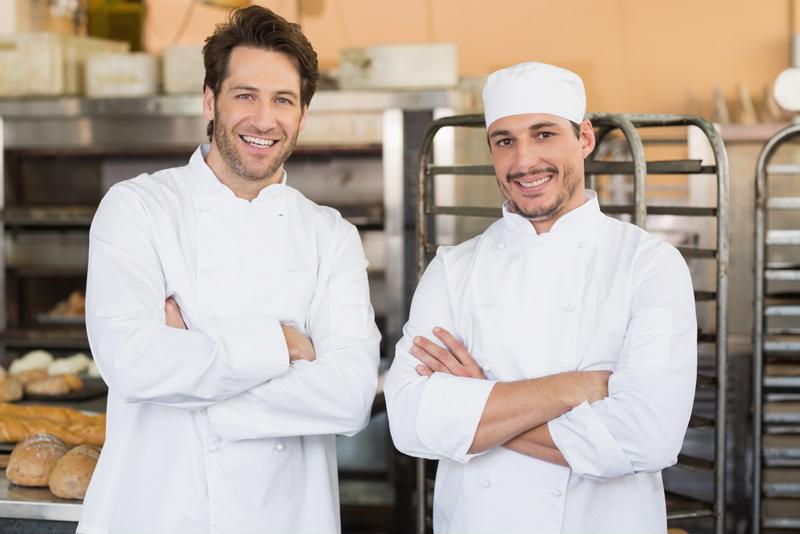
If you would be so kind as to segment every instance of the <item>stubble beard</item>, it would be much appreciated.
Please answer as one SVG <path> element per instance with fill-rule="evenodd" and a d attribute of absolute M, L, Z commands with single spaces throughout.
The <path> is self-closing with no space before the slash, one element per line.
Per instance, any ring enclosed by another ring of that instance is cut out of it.
<path fill-rule="evenodd" d="M 232 172 L 245 181 L 257 182 L 272 178 L 282 167 L 291 154 L 297 142 L 299 131 L 295 132 L 293 138 L 286 143 L 276 155 L 271 165 L 263 172 L 259 172 L 253 169 L 248 169 L 242 160 L 235 146 L 235 141 L 224 127 L 215 115 L 213 136 L 218 148 L 220 155 Z"/>
<path fill-rule="evenodd" d="M 565 168 L 562 181 L 565 186 L 559 193 L 554 201 L 548 205 L 538 207 L 528 210 L 524 210 L 512 199 L 512 195 L 508 192 L 506 195 L 510 211 L 519 215 L 533 222 L 549 220 L 559 214 L 576 192 L 578 187 L 578 180 L 574 180 L 574 172 L 572 168 Z M 515 175 L 509 174 L 506 178 L 506 188 L 501 187 L 501 191 L 514 187 L 510 180 L 523 176 L 528 173 Z M 555 169 L 547 169 L 553 171 L 553 180 L 557 179 L 560 173 Z M 531 173 L 532 174 L 540 171 L 536 170 Z"/>

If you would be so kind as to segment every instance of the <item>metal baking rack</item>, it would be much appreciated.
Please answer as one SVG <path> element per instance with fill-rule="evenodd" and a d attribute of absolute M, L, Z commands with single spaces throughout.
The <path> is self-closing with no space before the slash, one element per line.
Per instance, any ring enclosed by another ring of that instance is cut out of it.
<path fill-rule="evenodd" d="M 779 150 L 800 139 L 800 123 L 782 129 L 765 143 L 757 161 L 756 174 L 754 353 L 753 362 L 753 532 L 770 529 L 800 529 L 800 357 L 800 271 L 800 219 L 800 192 L 795 188 L 794 197 L 782 194 L 792 190 L 791 181 L 800 177 L 800 165 L 771 163 Z M 770 191 L 770 178 L 777 180 L 785 176 L 781 195 L 774 194 L 779 188 L 774 181 L 772 195 Z"/>

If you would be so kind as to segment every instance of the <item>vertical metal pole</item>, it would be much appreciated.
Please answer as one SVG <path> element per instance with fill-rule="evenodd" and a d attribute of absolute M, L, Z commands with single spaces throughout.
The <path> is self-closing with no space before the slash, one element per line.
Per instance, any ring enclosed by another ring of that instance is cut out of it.
<path fill-rule="evenodd" d="M 405 271 L 404 248 L 403 238 L 404 234 L 404 137 L 403 112 L 399 109 L 390 109 L 383 112 L 383 135 L 382 150 L 385 248 L 385 271 L 387 307 L 386 328 L 387 341 L 386 345 L 390 350 L 399 339 L 401 334 L 404 320 L 403 299 Z"/>
<path fill-rule="evenodd" d="M 4 123 L 2 117 L 0 117 L 0 214 L 5 213 L 5 148 Z M 5 218 L 0 216 L 0 256 L 3 260 L 3 265 L 5 265 Z M 0 332 L 4 332 L 7 328 L 7 318 L 5 302 L 0 308 Z M 3 299 L 7 298 L 6 291 L 6 271 L 3 267 L 0 271 L 0 295 L 2 295 Z M 0 345 L 0 356 L 5 356 L 5 342 Z"/>

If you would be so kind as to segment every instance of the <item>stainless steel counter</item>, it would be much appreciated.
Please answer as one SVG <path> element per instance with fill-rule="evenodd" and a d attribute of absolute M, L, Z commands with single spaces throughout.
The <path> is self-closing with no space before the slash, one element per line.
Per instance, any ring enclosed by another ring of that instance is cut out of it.
<path fill-rule="evenodd" d="M 47 488 L 31 488 L 19 486 L 10 483 L 4 473 L 0 478 L 0 517 L 7 518 L 78 522 L 80 515 L 82 501 L 58 499 Z"/>

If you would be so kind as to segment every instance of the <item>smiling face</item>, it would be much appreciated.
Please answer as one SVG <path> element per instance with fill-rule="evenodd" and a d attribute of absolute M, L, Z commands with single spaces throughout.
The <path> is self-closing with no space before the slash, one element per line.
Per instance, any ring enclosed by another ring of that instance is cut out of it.
<path fill-rule="evenodd" d="M 488 129 L 489 145 L 499 187 L 507 200 L 511 211 L 529 219 L 534 225 L 538 233 L 547 232 L 559 217 L 585 203 L 583 160 L 594 149 L 595 141 L 591 123 L 587 120 L 580 125 L 580 135 L 576 136 L 572 125 L 568 120 L 548 114 L 523 114 L 504 117 L 493 122 Z"/>
<path fill-rule="evenodd" d="M 307 108 L 302 106 L 300 98 L 300 74 L 290 57 L 280 52 L 239 46 L 231 52 L 226 76 L 216 96 L 207 86 L 204 95 L 204 118 L 215 121 L 211 146 L 206 162 L 219 179 L 239 196 L 254 197 L 260 189 L 280 180 L 284 163 L 291 153 L 305 124 Z"/>

